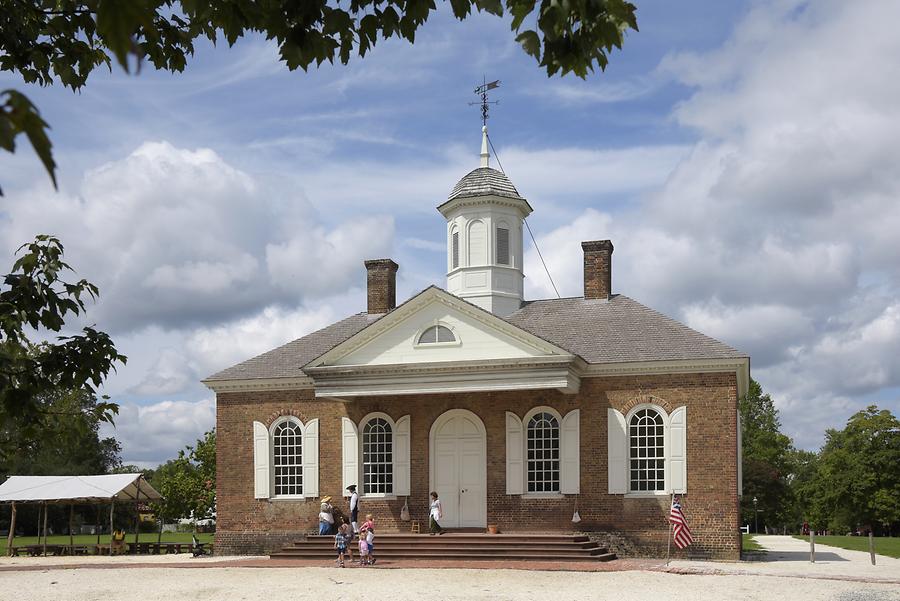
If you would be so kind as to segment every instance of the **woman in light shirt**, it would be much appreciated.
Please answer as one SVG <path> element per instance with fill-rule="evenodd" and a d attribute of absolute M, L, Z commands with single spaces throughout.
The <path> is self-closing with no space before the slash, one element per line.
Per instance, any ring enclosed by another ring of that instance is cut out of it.
<path fill-rule="evenodd" d="M 444 534 L 444 531 L 438 522 L 442 517 L 442 508 L 441 503 L 438 497 L 438 492 L 431 492 L 430 516 L 429 523 L 431 535 L 439 534 L 440 535 Z"/>

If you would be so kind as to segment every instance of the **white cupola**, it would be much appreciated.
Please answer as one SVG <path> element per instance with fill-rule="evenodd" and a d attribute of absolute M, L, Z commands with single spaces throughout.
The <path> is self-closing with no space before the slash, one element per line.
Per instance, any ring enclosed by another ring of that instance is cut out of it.
<path fill-rule="evenodd" d="M 489 167 L 490 155 L 488 149 L 487 126 L 482 131 L 481 166 L 467 174 L 455 185 L 446 201 L 437 208 L 447 221 L 448 268 L 447 283 L 448 291 L 499 316 L 506 316 L 519 309 L 523 300 L 523 221 L 532 211 L 531 206 L 519 193 L 504 173 Z"/>

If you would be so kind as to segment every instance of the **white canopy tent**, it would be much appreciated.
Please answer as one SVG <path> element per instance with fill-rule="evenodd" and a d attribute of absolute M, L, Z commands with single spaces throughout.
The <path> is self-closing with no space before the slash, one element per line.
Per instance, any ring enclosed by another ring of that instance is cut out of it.
<path fill-rule="evenodd" d="M 46 505 L 51 504 L 67 504 L 71 505 L 70 516 L 70 545 L 73 545 L 72 530 L 72 521 L 75 504 L 85 504 L 110 503 L 110 534 L 113 530 L 113 513 L 116 502 L 134 503 L 161 500 L 162 496 L 143 477 L 141 473 L 83 476 L 10 476 L 0 487 L 0 503 L 11 503 L 11 517 L 7 548 L 12 552 L 15 529 L 16 511 L 16 503 L 40 503 L 44 508 L 44 546 L 46 550 L 47 522 Z"/>
<path fill-rule="evenodd" d="M 0 502 L 88 503 L 119 501 L 131 502 L 160 500 L 162 496 L 138 473 L 126 474 L 99 475 L 91 476 L 10 476 L 0 487 Z"/>

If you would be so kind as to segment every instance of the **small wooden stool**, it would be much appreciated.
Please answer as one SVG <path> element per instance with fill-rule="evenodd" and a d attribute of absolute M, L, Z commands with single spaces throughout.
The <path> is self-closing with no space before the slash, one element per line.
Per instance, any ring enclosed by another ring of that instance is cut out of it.
<path fill-rule="evenodd" d="M 417 520 L 413 520 L 411 523 L 411 532 L 414 533 L 420 533 L 420 522 Z"/>

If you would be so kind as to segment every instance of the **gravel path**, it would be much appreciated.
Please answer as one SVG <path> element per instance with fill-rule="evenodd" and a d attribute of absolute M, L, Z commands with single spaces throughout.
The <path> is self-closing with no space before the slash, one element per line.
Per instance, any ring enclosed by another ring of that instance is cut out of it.
<path fill-rule="evenodd" d="M 518 601 L 617 600 L 738 601 L 787 599 L 794 601 L 900 601 L 900 585 L 808 580 L 795 585 L 783 577 L 718 575 L 686 575 L 640 571 L 599 573 L 525 572 L 518 570 L 395 569 L 359 568 L 349 569 L 304 567 L 289 569 L 210 568 L 186 569 L 158 568 L 50 570 L 42 572 L 5 572 L 0 575 L 0 599 L 22 601 L 64 601 L 139 599 L 143 601 L 197 599 L 201 600 L 238 599 L 249 601 L 357 600 L 426 601 Z"/>

